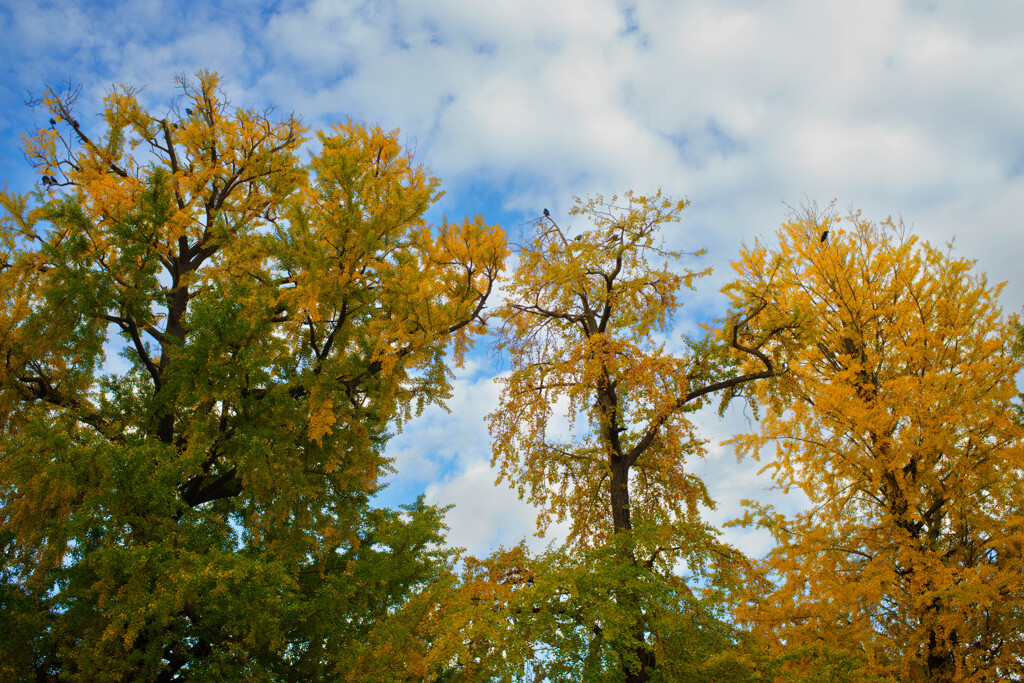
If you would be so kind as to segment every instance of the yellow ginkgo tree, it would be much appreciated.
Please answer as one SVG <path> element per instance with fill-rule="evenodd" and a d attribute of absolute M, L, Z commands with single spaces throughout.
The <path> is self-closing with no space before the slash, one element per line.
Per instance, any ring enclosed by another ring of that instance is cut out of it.
<path fill-rule="evenodd" d="M 1018 679 L 1024 671 L 1024 433 L 1014 419 L 1015 379 L 1023 367 L 1012 319 L 1004 316 L 997 299 L 1001 286 L 990 285 L 968 260 L 920 241 L 895 220 L 872 224 L 856 213 L 843 220 L 812 205 L 781 227 L 775 248 L 759 244 L 742 251 L 731 291 L 738 302 L 756 297 L 800 317 L 804 337 L 787 354 L 788 371 L 775 382 L 756 385 L 752 395 L 764 412 L 757 432 L 734 438 L 739 452 L 752 455 L 771 442 L 775 456 L 766 466 L 781 487 L 799 486 L 811 501 L 809 510 L 788 518 L 756 504 L 746 519 L 769 527 L 777 543 L 762 564 L 764 582 L 753 594 L 744 618 L 787 655 L 793 677 L 832 657 L 859 663 L 864 674 L 902 681 L 989 681 Z"/>
<path fill-rule="evenodd" d="M 425 629 L 437 604 L 423 592 L 450 575 L 451 552 L 442 548 L 440 511 L 418 502 L 403 512 L 372 509 L 370 500 L 390 462 L 381 454 L 391 428 L 449 394 L 445 353 L 462 354 L 482 327 L 482 312 L 507 252 L 503 230 L 476 219 L 430 226 L 423 214 L 439 195 L 438 182 L 398 144 L 398 134 L 348 121 L 321 132 L 308 162 L 302 160 L 306 129 L 296 117 L 230 106 L 212 73 L 200 72 L 194 80 L 179 78 L 177 96 L 156 113 L 146 108 L 137 89 L 121 86 L 110 92 L 99 118 L 76 111 L 78 92 L 47 90 L 36 104 L 48 123 L 27 140 L 27 153 L 43 180 L 35 193 L 0 193 L 0 360 L 0 533 L 4 614 L 0 679 L 20 674 L 40 680 L 336 680 L 376 666 L 382 677 L 426 676 L 432 637 Z"/>
<path fill-rule="evenodd" d="M 686 293 L 708 269 L 694 270 L 681 261 L 686 254 L 664 248 L 659 229 L 678 220 L 687 202 L 629 192 L 621 197 L 578 199 L 569 214 L 591 225 L 573 234 L 548 216 L 538 221 L 528 243 L 518 248 L 519 262 L 507 286 L 507 301 L 500 309 L 499 347 L 509 354 L 512 369 L 504 376 L 499 408 L 489 416 L 494 462 L 524 497 L 540 509 L 539 527 L 542 532 L 554 521 L 567 525 L 568 537 L 562 579 L 533 582 L 550 586 L 544 607 L 535 607 L 538 640 L 563 642 L 537 667 L 551 669 L 561 663 L 563 674 L 585 679 L 647 681 L 659 668 L 690 665 L 702 648 L 695 646 L 686 654 L 671 651 L 687 628 L 698 629 L 696 593 L 724 588 L 742 563 L 742 556 L 717 539 L 717 533 L 700 518 L 700 505 L 714 507 L 704 483 L 687 467 L 705 452 L 689 415 L 717 394 L 727 397 L 753 382 L 774 377 L 782 370 L 768 349 L 789 332 L 792 321 L 775 316 L 765 300 L 742 303 L 702 340 L 690 340 L 681 353 L 670 353 L 662 340 Z M 740 359 L 749 359 L 749 368 L 739 370 Z"/>

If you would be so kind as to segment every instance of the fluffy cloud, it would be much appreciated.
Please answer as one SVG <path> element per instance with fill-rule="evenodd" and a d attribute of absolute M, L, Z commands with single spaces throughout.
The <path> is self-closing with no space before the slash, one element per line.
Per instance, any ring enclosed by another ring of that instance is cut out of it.
<path fill-rule="evenodd" d="M 379 498 L 379 504 L 393 505 L 424 492 L 427 503 L 454 506 L 445 517 L 450 530 L 447 538 L 451 544 L 465 548 L 471 554 L 482 556 L 498 544 L 512 545 L 526 538 L 535 550 L 546 543 L 532 536 L 537 512 L 533 507 L 519 500 L 517 493 L 507 482 L 496 483 L 498 471 L 490 466 L 490 445 L 485 416 L 498 408 L 499 385 L 493 379 L 493 367 L 488 367 L 480 357 L 469 360 L 453 381 L 453 394 L 447 405 L 449 412 L 436 407 L 429 408 L 390 442 L 386 454 L 393 459 L 397 472 Z M 551 537 L 559 537 L 559 529 L 552 529 Z"/>
<path fill-rule="evenodd" d="M 0 109 L 0 170 L 14 185 L 34 182 L 21 160 L 18 135 L 36 122 L 21 104 L 26 90 L 70 79 L 85 84 L 82 111 L 95 111 L 107 86 L 123 80 L 145 85 L 152 102 L 163 107 L 173 93 L 172 75 L 206 67 L 223 72 L 227 94 L 240 106 L 275 104 L 300 113 L 315 128 L 349 115 L 403 130 L 405 141 L 445 184 L 443 210 L 454 216 L 479 212 L 519 237 L 545 205 L 563 221 L 572 195 L 659 188 L 694 201 L 680 224 L 665 231 L 670 247 L 710 250 L 704 262 L 715 267 L 678 321 L 681 330 L 715 315 L 723 303 L 716 293 L 741 242 L 770 237 L 791 204 L 805 198 L 863 209 L 870 219 L 899 213 L 922 236 L 940 245 L 952 239 L 996 281 L 1010 280 L 1002 301 L 1012 311 L 1024 304 L 1019 254 L 1024 246 L 1018 215 L 1024 199 L 1024 39 L 1024 4 L 1008 0 L 980 5 L 963 0 L 834 2 L 808 0 L 659 2 L 500 0 L 483 4 L 470 0 L 312 1 L 252 4 L 135 2 L 116 5 L 56 2 L 11 4 L 0 10 L 8 77 L 0 86 L 4 104 Z M 533 512 L 504 486 L 494 487 L 483 415 L 496 405 L 495 367 L 479 357 L 455 382 L 450 414 L 431 408 L 388 447 L 400 471 L 384 497 L 399 500 L 424 490 L 432 501 L 458 505 L 449 515 L 453 541 L 480 553 L 490 544 L 515 542 L 533 528 Z M 711 515 L 717 522 L 737 515 L 741 497 L 767 498 L 789 507 L 802 504 L 761 490 L 767 481 L 754 462 L 734 463 L 731 452 L 714 445 L 743 425 L 739 416 L 701 420 L 712 447 L 706 462 L 694 463 L 722 504 Z M 766 541 L 756 535 L 732 532 L 735 542 L 755 553 Z"/>

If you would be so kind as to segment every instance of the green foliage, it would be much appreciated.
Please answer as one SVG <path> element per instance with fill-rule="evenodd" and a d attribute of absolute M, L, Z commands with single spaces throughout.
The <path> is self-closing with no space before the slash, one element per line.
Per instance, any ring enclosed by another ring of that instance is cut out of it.
<path fill-rule="evenodd" d="M 439 602 L 454 580 L 455 551 L 444 548 L 442 512 L 419 501 L 400 512 L 376 509 L 369 503 L 390 463 L 382 454 L 392 425 L 449 396 L 446 351 L 454 347 L 457 361 L 481 326 L 481 313 L 506 252 L 503 232 L 476 219 L 430 227 L 421 216 L 438 195 L 438 182 L 399 148 L 397 135 L 347 121 L 320 135 L 324 150 L 304 165 L 297 158 L 305 130 L 297 119 L 229 108 L 212 73 L 199 73 L 197 83 L 181 80 L 181 100 L 165 115 L 148 114 L 128 87 L 107 97 L 105 144 L 96 143 L 78 128 L 66 141 L 49 128 L 28 141 L 29 158 L 68 180 L 67 190 L 0 195 L 0 288 L 5 303 L 0 317 L 0 523 L 4 658 L 0 678 L 20 680 L 310 680 L 357 678 L 376 670 L 379 681 L 421 678 L 448 665 L 430 653 L 451 636 L 430 630 Z M 54 116 L 70 120 L 75 97 L 49 91 L 41 103 Z M 178 117 L 182 104 L 195 110 L 195 116 Z M 106 358 L 118 346 L 123 363 Z"/>

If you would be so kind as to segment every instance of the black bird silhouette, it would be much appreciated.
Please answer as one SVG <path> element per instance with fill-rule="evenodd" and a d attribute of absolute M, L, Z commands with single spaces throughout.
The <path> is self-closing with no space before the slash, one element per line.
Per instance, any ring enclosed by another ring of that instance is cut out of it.
<path fill-rule="evenodd" d="M 77 129 L 79 126 L 79 122 L 76 120 L 72 120 L 71 122 L 73 127 Z"/>
<path fill-rule="evenodd" d="M 194 113 L 192 109 L 190 108 L 186 108 L 185 111 L 188 116 L 192 116 Z"/>
<path fill-rule="evenodd" d="M 57 122 L 56 119 L 51 117 L 49 120 L 51 126 L 55 126 Z"/>
<path fill-rule="evenodd" d="M 821 243 L 825 243 L 827 240 L 828 235 L 829 231 L 827 229 L 822 233 L 821 238 Z"/>
<path fill-rule="evenodd" d="M 543 211 L 543 215 L 546 217 L 550 217 L 550 213 L 548 209 L 546 207 Z"/>

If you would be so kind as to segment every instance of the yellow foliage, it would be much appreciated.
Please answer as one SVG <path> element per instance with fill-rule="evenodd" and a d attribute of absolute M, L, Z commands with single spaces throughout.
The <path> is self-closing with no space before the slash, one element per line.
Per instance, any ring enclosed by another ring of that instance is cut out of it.
<path fill-rule="evenodd" d="M 685 253 L 664 248 L 657 230 L 677 220 L 688 202 L 627 192 L 621 197 L 577 199 L 569 214 L 591 224 L 573 233 L 549 216 L 537 220 L 531 240 L 519 248 L 519 263 L 507 286 L 507 303 L 495 314 L 501 321 L 498 345 L 511 356 L 511 371 L 501 378 L 500 407 L 488 416 L 494 463 L 525 499 L 539 507 L 539 535 L 553 522 L 568 522 L 568 558 L 606 554 L 598 580 L 615 598 L 581 597 L 581 609 L 598 621 L 583 624 L 603 634 L 588 647 L 593 654 L 606 644 L 616 652 L 616 666 L 631 680 L 648 680 L 672 636 L 655 624 L 660 610 L 643 606 L 651 592 L 696 598 L 685 583 L 691 578 L 714 597 L 731 591 L 744 557 L 718 540 L 716 532 L 700 519 L 700 506 L 714 507 L 702 480 L 686 470 L 688 461 L 705 453 L 689 414 L 717 392 L 738 392 L 744 384 L 773 377 L 778 369 L 766 346 L 796 323 L 791 319 L 774 315 L 760 299 L 740 305 L 702 340 L 685 339 L 681 354 L 667 351 L 663 333 L 681 305 L 683 292 L 711 271 L 679 264 Z M 739 358 L 754 359 L 746 372 L 733 372 Z M 515 597 L 502 595 L 491 579 L 497 602 Z M 567 638 L 559 631 L 543 637 Z M 689 577 L 675 576 L 685 566 Z"/>
<path fill-rule="evenodd" d="M 601 543 L 613 530 L 629 528 L 630 512 L 655 520 L 667 513 L 683 517 L 694 501 L 704 497 L 703 486 L 682 468 L 687 453 L 700 454 L 700 445 L 677 403 L 680 393 L 686 394 L 686 361 L 667 354 L 653 336 L 664 329 L 668 315 L 679 307 L 678 291 L 709 272 L 668 266 L 684 254 L 666 250 L 656 241 L 656 229 L 676 219 L 687 203 L 656 196 L 644 197 L 630 193 L 605 205 L 603 197 L 577 201 L 569 214 L 590 220 L 594 226 L 573 236 L 549 219 L 539 224 L 534 239 L 520 250 L 519 265 L 507 286 L 509 303 L 498 313 L 502 321 L 499 346 L 511 354 L 513 372 L 502 379 L 501 407 L 488 417 L 495 459 L 504 477 L 515 482 L 542 511 L 539 523 L 541 532 L 554 520 L 571 520 L 571 541 L 582 546 Z M 627 497 L 615 523 L 609 514 L 612 485 L 624 486 L 626 471 L 642 454 L 643 476 L 634 483 L 632 511 Z M 556 407 L 564 408 L 574 433 L 564 438 L 547 433 Z M 651 445 L 638 446 L 649 433 Z"/>
<path fill-rule="evenodd" d="M 876 674 L 901 680 L 992 681 L 1020 669 L 1024 648 L 1020 638 L 1024 600 L 1021 546 L 1024 504 L 1022 432 L 1011 407 L 1022 362 L 1012 351 L 1015 333 L 996 302 L 1000 288 L 973 271 L 973 262 L 918 241 L 897 220 L 871 224 L 857 213 L 844 220 L 812 209 L 782 226 L 777 249 L 758 244 L 743 250 L 735 266 L 740 278 L 729 289 L 736 303 L 759 297 L 780 313 L 801 319 L 802 335 L 791 343 L 777 342 L 788 363 L 779 381 L 755 386 L 756 401 L 766 408 L 758 432 L 733 438 L 738 454 L 755 455 L 764 445 L 774 444 L 775 457 L 766 465 L 780 487 L 800 486 L 813 508 L 788 520 L 763 510 L 762 523 L 770 528 L 779 544 L 764 561 L 765 576 L 773 579 L 753 601 L 744 618 L 771 636 L 780 649 L 828 644 L 864 659 Z M 827 242 L 818 238 L 828 228 Z"/>
<path fill-rule="evenodd" d="M 232 635 L 184 669 L 201 679 L 200 664 L 219 657 L 220 677 L 246 679 L 251 656 L 280 667 L 287 657 L 267 651 L 287 641 L 299 616 L 324 611 L 315 605 L 366 562 L 388 564 L 372 552 L 350 567 L 344 553 L 357 552 L 361 537 L 391 533 L 400 566 L 383 568 L 394 591 L 371 606 L 383 612 L 417 594 L 448 552 L 427 547 L 442 526 L 437 512 L 418 505 L 408 553 L 401 528 L 377 529 L 369 502 L 390 462 L 381 452 L 391 428 L 450 395 L 447 349 L 459 360 L 482 328 L 485 306 L 507 253 L 504 232 L 477 217 L 430 226 L 423 214 L 440 195 L 439 182 L 399 145 L 399 134 L 348 120 L 318 134 L 321 151 L 300 160 L 306 128 L 296 116 L 230 106 L 214 73 L 200 72 L 195 80 L 179 78 L 180 95 L 163 111 L 148 111 L 135 88 L 120 85 L 105 99 L 102 117 L 74 119 L 77 93 L 48 90 L 38 103 L 58 123 L 26 139 L 27 156 L 40 172 L 59 178 L 39 193 L 0 192 L 0 421 L 3 532 L 17 541 L 2 570 L 43 601 L 58 605 L 53 628 L 71 629 L 71 603 L 90 614 L 65 656 L 85 678 L 152 678 L 173 641 L 177 650 L 164 675 L 183 669 L 192 645 L 214 633 Z M 413 637 L 392 638 L 405 616 L 383 617 L 379 645 L 395 650 L 427 647 Z M 350 636 L 331 617 L 309 621 L 313 641 L 329 630 L 335 656 Z M 109 364 L 105 355 L 113 344 L 128 363 Z M 267 676 L 317 679 L 324 670 L 309 662 L 311 674 Z M 54 577 L 66 570 L 76 578 L 57 590 Z"/>

